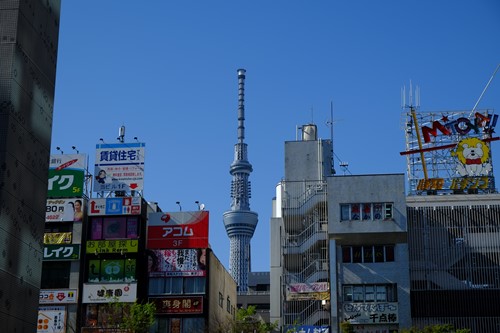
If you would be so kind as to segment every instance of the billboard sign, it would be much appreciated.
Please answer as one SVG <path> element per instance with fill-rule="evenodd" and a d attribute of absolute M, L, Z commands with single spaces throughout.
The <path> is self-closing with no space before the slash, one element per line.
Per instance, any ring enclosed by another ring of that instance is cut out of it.
<path fill-rule="evenodd" d="M 83 221 L 84 201 L 83 199 L 67 199 L 61 198 L 59 199 L 48 199 L 46 206 L 46 213 L 45 222 L 79 222 Z"/>
<path fill-rule="evenodd" d="M 113 253 L 138 253 L 138 239 L 131 239 L 129 240 L 97 240 L 87 241 L 86 246 L 86 253 L 90 254 Z"/>
<path fill-rule="evenodd" d="M 91 216 L 114 215 L 141 215 L 141 197 L 115 197 L 113 198 L 95 198 L 89 200 L 88 215 Z"/>
<path fill-rule="evenodd" d="M 83 283 L 82 303 L 108 303 L 112 301 L 131 303 L 135 302 L 137 297 L 137 283 L 94 284 L 89 284 Z"/>
<path fill-rule="evenodd" d="M 147 250 L 148 260 L 148 269 L 150 277 L 165 277 L 188 276 L 206 276 L 206 262 L 207 258 L 206 253 L 206 249 L 165 249 L 161 250 Z"/>
<path fill-rule="evenodd" d="M 486 110 L 473 112 L 467 111 L 454 112 L 450 111 L 440 112 L 418 112 L 412 107 L 404 115 L 406 142 L 407 150 L 399 153 L 407 158 L 410 195 L 431 194 L 492 193 L 495 189 L 492 158 L 490 146 L 492 142 L 500 139 L 494 136 L 498 116 Z"/>
<path fill-rule="evenodd" d="M 80 256 L 80 244 L 67 244 L 65 245 L 45 245 L 44 247 L 43 260 L 46 261 L 75 260 L 78 260 Z"/>
<path fill-rule="evenodd" d="M 155 304 L 157 314 L 203 314 L 203 296 L 189 296 L 187 297 L 169 297 L 153 298 L 149 298 L 149 301 Z"/>
<path fill-rule="evenodd" d="M 48 182 L 48 192 L 47 196 L 50 198 L 75 197 L 82 197 L 84 193 L 83 191 L 85 170 L 87 169 L 87 156 L 83 154 L 62 154 L 60 155 L 51 155 L 50 160 Z"/>
<path fill-rule="evenodd" d="M 301 283 L 291 284 L 287 285 L 287 290 L 286 297 L 287 301 L 298 300 L 330 300 L 329 287 L 329 282 L 315 282 L 313 283 Z"/>
<path fill-rule="evenodd" d="M 37 329 L 37 333 L 66 333 L 66 306 L 42 306 L 44 307 L 39 307 L 38 312 Z"/>
<path fill-rule="evenodd" d="M 394 302 L 387 302 L 385 303 L 343 303 L 342 307 L 343 319 L 350 322 L 352 324 L 396 324 L 399 322 L 398 311 L 398 303 Z"/>
<path fill-rule="evenodd" d="M 195 212 L 151 213 L 148 215 L 147 240 L 147 248 L 152 249 L 183 248 L 208 248 L 208 237 L 209 215 L 208 211 L 193 211 Z"/>
<path fill-rule="evenodd" d="M 50 233 L 44 233 L 44 244 L 71 244 L 72 242 L 72 232 L 58 232 L 52 233 L 48 232 Z"/>
<path fill-rule="evenodd" d="M 39 304 L 77 304 L 77 289 L 68 289 L 54 290 L 50 290 L 40 289 Z"/>
<path fill-rule="evenodd" d="M 94 192 L 125 191 L 130 191 L 132 190 L 139 191 L 143 190 L 144 171 L 145 143 L 119 143 L 115 144 L 96 144 L 96 153 L 93 188 Z"/>

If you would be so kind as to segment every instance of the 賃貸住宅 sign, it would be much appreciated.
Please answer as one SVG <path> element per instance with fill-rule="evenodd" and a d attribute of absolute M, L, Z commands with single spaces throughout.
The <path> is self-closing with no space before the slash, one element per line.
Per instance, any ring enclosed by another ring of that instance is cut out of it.
<path fill-rule="evenodd" d="M 50 261 L 71 260 L 78 260 L 80 256 L 80 244 L 52 245 L 48 244 L 44 246 L 43 259 L 45 261 Z"/>
<path fill-rule="evenodd" d="M 68 289 L 52 290 L 40 289 L 39 304 L 73 304 L 77 303 L 77 289 Z"/>
<path fill-rule="evenodd" d="M 36 333 L 66 333 L 66 306 L 41 306 L 38 310 L 37 329 Z"/>
<path fill-rule="evenodd" d="M 62 154 L 60 155 L 51 155 L 50 160 L 48 179 L 48 191 L 47 196 L 50 198 L 77 197 L 83 197 L 84 175 L 85 171 L 87 168 L 87 159 L 85 154 Z"/>
<path fill-rule="evenodd" d="M 192 212 L 152 213 L 148 214 L 147 233 L 147 243 L 146 247 L 150 249 L 189 248 L 208 248 L 208 237 L 209 215 L 209 211 L 194 211 Z"/>
<path fill-rule="evenodd" d="M 183 296 L 179 297 L 173 296 L 175 297 L 167 297 L 149 298 L 149 301 L 155 304 L 157 314 L 203 314 L 203 296 Z"/>
<path fill-rule="evenodd" d="M 138 239 L 132 239 L 130 240 L 94 240 L 86 242 L 86 253 L 89 254 L 112 253 L 138 253 Z"/>
<path fill-rule="evenodd" d="M 457 113 L 443 113 L 439 121 L 434 118 L 435 114 L 420 114 L 422 119 L 418 121 L 427 124 L 418 128 L 416 112 L 412 112 L 408 122 L 408 133 L 415 133 L 418 139 L 406 143 L 411 148 L 399 154 L 404 155 L 418 154 L 420 158 L 409 158 L 411 177 L 417 181 L 416 186 L 416 191 L 445 190 L 451 190 L 461 192 L 469 190 L 475 190 L 487 192 L 494 188 L 493 171 L 490 150 L 490 142 L 500 139 L 492 136 L 499 116 L 485 112 L 467 113 L 463 112 Z M 427 164 L 429 164 L 433 173 L 431 178 L 427 173 Z M 411 166 L 415 163 L 422 164 L 417 169 Z M 416 172 L 420 172 L 423 177 L 419 177 Z M 439 155 L 436 151 L 442 151 Z"/>
<path fill-rule="evenodd" d="M 125 191 L 139 191 L 143 190 L 144 171 L 145 143 L 119 143 L 115 144 L 96 144 L 96 153 L 93 188 L 94 192 Z"/>
<path fill-rule="evenodd" d="M 396 324 L 399 322 L 398 313 L 398 303 L 392 302 L 386 302 L 384 303 L 343 303 L 342 307 L 343 319 L 350 322 L 352 324 Z"/>
<path fill-rule="evenodd" d="M 83 219 L 84 199 L 80 198 L 60 198 L 58 199 L 48 199 L 46 206 L 46 213 L 45 222 L 81 222 Z"/>
<path fill-rule="evenodd" d="M 84 282 L 83 286 L 82 299 L 82 303 L 107 303 L 113 300 L 120 302 L 132 303 L 136 301 L 137 295 L 137 283 L 106 284 L 85 284 Z"/>
<path fill-rule="evenodd" d="M 88 213 L 89 216 L 114 215 L 141 215 L 141 197 L 115 197 L 113 198 L 97 198 L 89 200 Z"/>

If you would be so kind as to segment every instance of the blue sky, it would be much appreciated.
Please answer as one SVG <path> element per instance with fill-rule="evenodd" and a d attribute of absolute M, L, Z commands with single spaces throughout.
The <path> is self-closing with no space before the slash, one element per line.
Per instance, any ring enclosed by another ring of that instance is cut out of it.
<path fill-rule="evenodd" d="M 322 139 L 330 139 L 330 102 L 334 110 L 334 152 L 340 159 L 349 163 L 351 174 L 404 173 L 406 160 L 398 153 L 406 148 L 401 122 L 401 88 L 411 82 L 421 89 L 421 111 L 471 110 L 500 61 L 500 4 L 497 0 L 453 1 L 362 0 L 352 1 L 152 1 L 67 1 L 62 2 L 52 145 L 52 153 L 74 153 L 73 146 L 90 157 L 90 166 L 94 165 L 95 147 L 101 137 L 108 143 L 115 143 L 120 125 L 126 127 L 125 141 L 132 142 L 134 137 L 146 143 L 144 198 L 158 202 L 163 211 L 177 211 L 179 200 L 184 210 L 197 210 L 196 201 L 202 202 L 210 212 L 210 242 L 218 258 L 228 268 L 229 244 L 222 221 L 222 213 L 230 208 L 230 166 L 237 137 L 237 68 L 247 69 L 245 92 L 246 137 L 250 161 L 253 166 L 251 209 L 259 214 L 259 223 L 252 241 L 252 271 L 269 271 L 269 222 L 275 187 L 284 175 L 284 141 L 295 140 L 297 126 L 314 122 Z M 477 108 L 500 109 L 500 74 L 496 75 Z M 500 149 L 493 143 L 493 159 Z"/>

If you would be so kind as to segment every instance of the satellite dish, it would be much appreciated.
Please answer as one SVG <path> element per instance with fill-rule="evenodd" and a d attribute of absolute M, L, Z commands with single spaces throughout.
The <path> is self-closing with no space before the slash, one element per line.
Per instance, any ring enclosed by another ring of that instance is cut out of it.
<path fill-rule="evenodd" d="M 205 206 L 202 202 L 200 205 L 200 210 L 204 210 Z"/>

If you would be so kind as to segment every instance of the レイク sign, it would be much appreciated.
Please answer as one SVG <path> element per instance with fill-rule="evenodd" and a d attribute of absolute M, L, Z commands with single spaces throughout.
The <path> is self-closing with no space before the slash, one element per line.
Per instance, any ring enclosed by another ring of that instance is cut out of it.
<path fill-rule="evenodd" d="M 156 213 L 150 213 L 148 217 L 148 223 L 147 248 L 152 249 L 185 248 L 208 248 L 208 229 L 209 215 L 208 211 L 196 211 L 194 212 Z"/>

